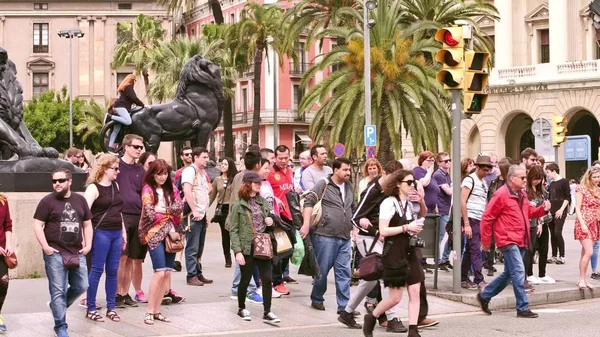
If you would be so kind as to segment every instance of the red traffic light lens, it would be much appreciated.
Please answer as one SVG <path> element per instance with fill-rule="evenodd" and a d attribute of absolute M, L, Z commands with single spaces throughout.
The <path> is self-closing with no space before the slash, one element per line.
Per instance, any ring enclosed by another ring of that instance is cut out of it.
<path fill-rule="evenodd" d="M 452 46 L 456 46 L 459 42 L 460 41 L 455 40 L 450 31 L 446 31 L 444 34 L 444 40 L 445 44 L 452 47 Z"/>

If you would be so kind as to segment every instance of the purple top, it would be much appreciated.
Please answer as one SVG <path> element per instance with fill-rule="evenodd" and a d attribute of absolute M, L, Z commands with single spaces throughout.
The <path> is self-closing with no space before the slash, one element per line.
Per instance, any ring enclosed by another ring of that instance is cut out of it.
<path fill-rule="evenodd" d="M 432 213 L 434 212 L 438 202 L 439 187 L 437 182 L 432 178 L 430 182 L 424 189 L 425 195 L 424 200 L 427 207 L 427 212 Z M 424 168 L 418 166 L 413 169 L 413 173 L 415 180 L 419 180 L 426 176 L 427 172 Z"/>
<path fill-rule="evenodd" d="M 142 184 L 145 173 L 144 169 L 141 165 L 135 164 L 127 164 L 121 158 L 119 161 L 119 173 L 116 180 L 119 186 L 120 195 L 124 202 L 123 207 L 123 214 L 141 215 L 142 207 L 141 193 L 142 191 Z"/>
<path fill-rule="evenodd" d="M 491 170 L 484 178 L 483 180 L 486 182 L 487 186 L 490 186 L 493 180 L 497 178 L 497 174 L 496 174 L 495 170 Z"/>
<path fill-rule="evenodd" d="M 450 175 L 441 169 L 439 169 L 433 174 L 433 178 L 439 187 L 439 192 L 437 202 L 439 214 L 444 215 L 450 215 L 450 208 L 451 206 L 452 196 L 445 193 L 441 187 L 442 185 L 446 184 L 451 188 L 452 182 Z"/>

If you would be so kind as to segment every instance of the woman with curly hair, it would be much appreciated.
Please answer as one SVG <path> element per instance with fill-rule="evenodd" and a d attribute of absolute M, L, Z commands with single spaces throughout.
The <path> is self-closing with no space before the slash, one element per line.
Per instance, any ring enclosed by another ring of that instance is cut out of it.
<path fill-rule="evenodd" d="M 576 217 L 574 231 L 574 236 L 575 240 L 579 240 L 582 246 L 579 266 L 580 276 L 577 284 L 580 289 L 590 288 L 594 288 L 586 279 L 587 270 L 593 253 L 593 248 L 594 242 L 600 240 L 600 230 L 598 222 L 598 218 L 600 209 L 600 189 L 598 185 L 600 182 L 600 168 L 594 166 L 589 168 L 583 176 L 580 184 L 576 189 Z"/>
<path fill-rule="evenodd" d="M 383 171 L 382 167 L 380 163 L 377 159 L 373 158 L 369 158 L 366 162 L 363 168 L 363 179 L 360 180 L 358 194 L 361 195 L 363 191 L 367 188 L 368 184 L 377 176 L 381 176 Z"/>
<path fill-rule="evenodd" d="M 87 306 L 86 318 L 99 323 L 105 320 L 97 313 L 96 298 L 99 282 L 104 270 L 106 269 L 106 280 L 105 287 L 107 303 L 107 309 L 106 316 L 113 321 L 117 322 L 121 320 L 115 309 L 115 305 L 117 286 L 117 274 L 121 252 L 125 248 L 127 237 L 122 215 L 123 203 L 116 180 L 119 170 L 118 158 L 110 154 L 104 154 L 98 158 L 96 166 L 92 171 L 88 179 L 85 194 L 85 198 L 92 213 L 92 223 L 94 230 L 92 248 L 88 256 L 91 255 L 91 261 L 89 271 L 89 286 L 87 290 L 87 300 L 83 299 L 81 304 Z"/>
<path fill-rule="evenodd" d="M 181 224 L 182 202 L 177 189 L 174 185 L 171 178 L 171 168 L 164 159 L 157 159 L 150 166 L 144 178 L 144 185 L 142 189 L 142 212 L 139 227 L 139 236 L 141 243 L 147 245 L 154 271 L 149 291 L 147 311 L 144 320 L 144 324 L 153 325 L 155 319 L 164 322 L 171 322 L 168 318 L 161 314 L 160 307 L 165 291 L 170 288 L 171 278 L 176 253 L 166 252 L 166 240 L 174 231 L 181 236 L 184 232 Z"/>

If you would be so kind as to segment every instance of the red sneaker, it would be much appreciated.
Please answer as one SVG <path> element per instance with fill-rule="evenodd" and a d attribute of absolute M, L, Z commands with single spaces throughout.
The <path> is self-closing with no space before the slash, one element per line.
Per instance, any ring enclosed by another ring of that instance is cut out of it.
<path fill-rule="evenodd" d="M 286 288 L 284 284 L 280 284 L 274 287 L 275 290 L 283 295 L 289 295 L 290 293 L 290 291 Z"/>

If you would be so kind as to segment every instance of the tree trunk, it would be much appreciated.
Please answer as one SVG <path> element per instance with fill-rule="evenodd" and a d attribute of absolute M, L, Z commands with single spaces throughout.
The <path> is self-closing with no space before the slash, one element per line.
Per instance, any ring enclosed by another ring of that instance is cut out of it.
<path fill-rule="evenodd" d="M 224 143 L 224 153 L 226 157 L 235 158 L 234 148 L 233 133 L 232 123 L 233 113 L 233 99 L 229 97 L 225 103 L 223 111 L 223 121 Z"/>
<path fill-rule="evenodd" d="M 260 119 L 260 113 L 261 105 L 260 101 L 261 97 L 260 95 L 261 91 L 261 77 L 262 61 L 264 46 L 259 44 L 255 53 L 254 60 L 254 81 L 253 85 L 254 91 L 254 107 L 253 114 L 252 129 L 251 144 L 255 145 L 259 145 Z"/>
<path fill-rule="evenodd" d="M 215 138 L 214 131 L 211 131 L 210 134 L 209 141 L 210 151 L 209 156 L 212 160 L 216 161 L 216 156 L 217 154 L 215 148 Z"/>
<path fill-rule="evenodd" d="M 148 95 L 149 81 L 149 76 L 148 72 L 144 70 L 142 73 L 143 78 L 145 86 L 146 97 L 148 101 L 148 104 L 152 104 L 152 100 L 151 99 Z"/>
<path fill-rule="evenodd" d="M 379 144 L 378 149 L 377 158 L 382 165 L 385 165 L 388 161 L 396 159 L 392 145 L 390 134 L 388 129 L 386 125 L 380 125 L 379 140 Z"/>
<path fill-rule="evenodd" d="M 210 0 L 210 5 L 215 22 L 215 23 L 219 25 L 224 23 L 224 19 L 221 6 L 219 0 Z"/>

